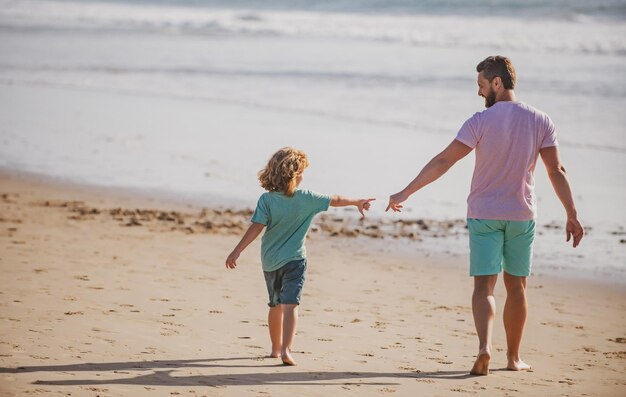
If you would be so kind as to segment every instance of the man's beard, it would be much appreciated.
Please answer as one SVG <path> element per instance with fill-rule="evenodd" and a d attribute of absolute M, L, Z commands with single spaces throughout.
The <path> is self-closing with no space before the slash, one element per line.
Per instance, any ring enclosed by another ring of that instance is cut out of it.
<path fill-rule="evenodd" d="M 494 90 L 490 90 L 488 94 L 485 98 L 485 106 L 486 108 L 490 108 L 492 106 L 496 103 L 496 94 Z"/>

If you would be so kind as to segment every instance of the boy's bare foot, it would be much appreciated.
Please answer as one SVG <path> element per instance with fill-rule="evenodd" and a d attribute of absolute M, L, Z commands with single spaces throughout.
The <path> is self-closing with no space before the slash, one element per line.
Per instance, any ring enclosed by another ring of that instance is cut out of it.
<path fill-rule="evenodd" d="M 489 352 L 480 352 L 469 374 L 474 375 L 485 376 L 489 374 L 489 370 L 490 354 Z"/>
<path fill-rule="evenodd" d="M 518 358 L 519 359 L 509 359 L 508 362 L 507 369 L 510 370 L 515 371 L 519 371 L 530 370 L 531 366 L 525 363 L 525 362 Z"/>
<path fill-rule="evenodd" d="M 281 356 L 280 352 L 270 352 L 272 353 L 268 356 L 271 358 L 279 358 Z"/>
<path fill-rule="evenodd" d="M 289 350 L 288 350 L 281 353 L 281 359 L 284 365 L 294 366 L 298 365 L 297 364 L 291 355 Z"/>

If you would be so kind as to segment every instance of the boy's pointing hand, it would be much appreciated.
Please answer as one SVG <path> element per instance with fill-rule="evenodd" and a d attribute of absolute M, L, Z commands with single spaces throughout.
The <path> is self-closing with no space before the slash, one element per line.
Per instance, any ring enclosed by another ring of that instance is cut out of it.
<path fill-rule="evenodd" d="M 362 218 L 365 218 L 365 214 L 364 211 L 366 211 L 370 209 L 371 205 L 371 201 L 375 201 L 377 199 L 373 198 L 368 198 L 370 199 L 365 199 L 359 200 L 357 205 L 358 209 L 362 216 Z"/>

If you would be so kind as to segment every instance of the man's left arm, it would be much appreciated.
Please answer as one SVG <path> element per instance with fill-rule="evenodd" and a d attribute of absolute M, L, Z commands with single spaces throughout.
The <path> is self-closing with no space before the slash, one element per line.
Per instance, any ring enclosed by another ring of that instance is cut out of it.
<path fill-rule="evenodd" d="M 566 213 L 566 240 L 568 243 L 573 236 L 573 248 L 577 247 L 585 234 L 584 228 L 578 219 L 577 213 L 571 188 L 568 180 L 566 171 L 560 159 L 559 151 L 557 146 L 541 148 L 540 154 L 546 168 L 549 178 L 558 197 L 562 203 Z"/>

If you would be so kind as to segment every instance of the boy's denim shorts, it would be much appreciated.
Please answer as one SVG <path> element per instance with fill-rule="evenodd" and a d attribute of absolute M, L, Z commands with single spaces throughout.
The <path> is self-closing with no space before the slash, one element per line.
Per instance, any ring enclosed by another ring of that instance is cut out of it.
<path fill-rule="evenodd" d="M 270 272 L 264 272 L 269 298 L 268 306 L 274 307 L 280 304 L 294 304 L 299 305 L 307 267 L 306 259 L 300 259 L 289 262 L 277 270 Z"/>
<path fill-rule="evenodd" d="M 512 221 L 477 219 L 467 219 L 470 241 L 470 276 L 496 275 L 503 271 L 514 276 L 526 277 L 530 275 L 531 269 L 535 229 L 535 221 Z"/>

